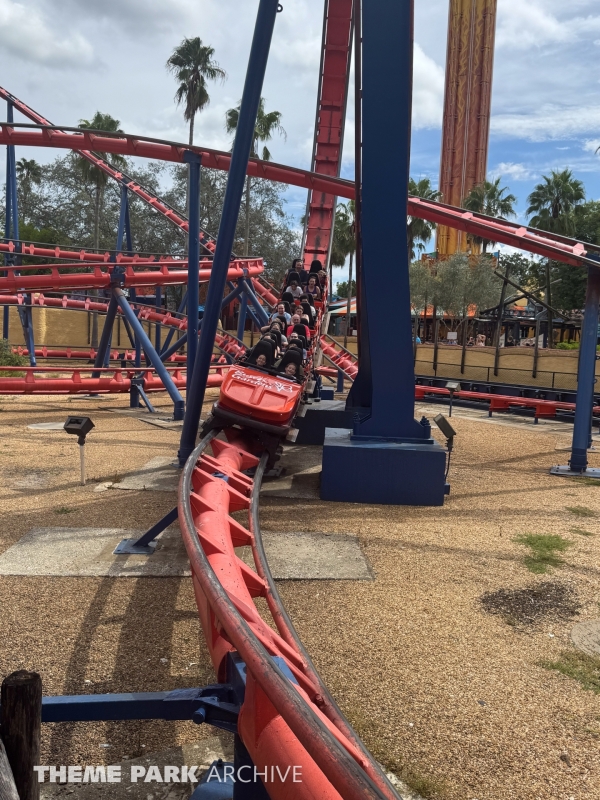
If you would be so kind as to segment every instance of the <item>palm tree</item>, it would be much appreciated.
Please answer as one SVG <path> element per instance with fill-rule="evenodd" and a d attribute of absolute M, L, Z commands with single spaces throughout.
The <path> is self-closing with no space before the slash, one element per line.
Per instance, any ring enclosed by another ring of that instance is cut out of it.
<path fill-rule="evenodd" d="M 184 118 L 189 124 L 189 145 L 193 145 L 194 131 L 194 122 L 196 114 L 208 105 L 210 101 L 206 86 L 206 80 L 225 80 L 227 76 L 225 72 L 213 58 L 215 51 L 211 46 L 202 44 L 200 37 L 195 37 L 191 39 L 184 38 L 179 46 L 173 51 L 166 63 L 166 69 L 173 74 L 179 83 L 175 96 L 176 105 L 184 104 Z"/>
<path fill-rule="evenodd" d="M 104 202 L 105 189 L 108 179 L 108 175 L 83 157 L 79 156 L 77 160 L 77 166 L 86 182 L 94 185 L 94 249 L 99 249 L 100 227 L 100 217 Z M 80 120 L 79 128 L 119 133 L 123 133 L 119 127 L 120 121 L 107 114 L 97 111 L 91 120 Z M 97 312 L 93 311 L 92 317 L 91 346 L 95 349 L 98 345 L 98 319 Z M 111 154 L 110 158 L 113 165 L 120 169 L 125 169 L 126 161 L 121 155 Z M 107 153 L 97 153 L 105 161 L 108 157 Z M 97 292 L 93 289 L 92 296 L 97 296 Z"/>
<path fill-rule="evenodd" d="M 334 233 L 330 262 L 330 265 L 343 266 L 349 254 L 349 275 L 347 285 L 347 301 L 346 322 L 344 336 L 344 347 L 347 347 L 348 329 L 350 324 L 351 310 L 353 262 L 356 247 L 355 224 L 355 202 L 351 200 L 345 204 L 341 203 L 336 207 Z"/>
<path fill-rule="evenodd" d="M 526 213 L 535 215 L 530 219 L 530 225 L 551 232 L 571 236 L 575 234 L 575 207 L 585 200 L 585 190 L 582 182 L 574 178 L 571 170 L 566 168 L 562 171 L 552 170 L 550 176 L 542 175 L 543 182 L 536 185 L 527 199 L 529 204 Z M 548 306 L 552 306 L 550 262 L 547 258 L 545 265 L 546 281 L 545 298 Z M 551 349 L 554 345 L 553 336 L 553 319 L 549 309 L 547 313 L 548 327 L 548 345 Z"/>
<path fill-rule="evenodd" d="M 543 182 L 536 185 L 527 199 L 529 204 L 526 213 L 535 215 L 530 219 L 530 225 L 554 233 L 572 236 L 575 231 L 574 208 L 585 200 L 585 190 L 582 182 L 574 178 L 571 170 L 565 168 L 563 171 L 552 170 L 550 176 L 542 176 Z"/>
<path fill-rule="evenodd" d="M 264 100 L 261 96 L 259 104 L 250 157 L 259 158 L 258 145 L 271 140 L 274 134 L 278 133 L 286 139 L 287 135 L 281 124 L 282 113 L 277 111 L 265 112 Z M 245 238 L 244 243 L 244 255 L 249 256 L 249 250 L 251 178 L 247 175 L 246 180 Z M 226 113 L 226 132 L 230 134 L 236 132 L 239 120 L 240 105 L 235 108 L 229 109 Z M 272 155 L 265 144 L 262 149 L 261 159 L 268 162 Z"/>
<path fill-rule="evenodd" d="M 423 251 L 425 243 L 430 240 L 436 225 L 416 217 L 408 216 L 407 221 L 407 228 L 408 250 L 409 262 L 413 260 L 416 256 L 415 249 L 415 243 L 418 241 L 416 245 L 416 250 Z M 417 183 L 413 178 L 409 179 L 408 195 L 434 201 L 440 200 L 442 195 L 439 191 L 432 189 L 430 178 L 421 178 Z"/>
<path fill-rule="evenodd" d="M 485 180 L 473 187 L 463 202 L 463 207 L 469 211 L 501 219 L 505 219 L 511 216 L 515 216 L 514 205 L 518 199 L 512 194 L 507 194 L 509 188 L 500 186 L 501 177 L 492 182 Z M 475 244 L 482 246 L 482 250 L 485 255 L 488 245 L 492 245 L 496 242 L 471 235 L 470 240 Z"/>
<path fill-rule="evenodd" d="M 40 185 L 42 177 L 42 168 L 40 164 L 33 159 L 22 158 L 16 164 L 16 170 L 19 181 L 19 185 L 21 192 L 21 212 L 24 222 L 30 221 L 31 210 L 30 205 L 33 185 Z"/>

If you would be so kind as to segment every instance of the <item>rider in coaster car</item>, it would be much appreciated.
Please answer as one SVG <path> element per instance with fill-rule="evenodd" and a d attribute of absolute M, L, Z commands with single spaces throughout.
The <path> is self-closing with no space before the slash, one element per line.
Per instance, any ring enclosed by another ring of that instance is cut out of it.
<path fill-rule="evenodd" d="M 283 356 L 276 365 L 278 373 L 290 378 L 295 378 L 301 381 L 303 379 L 304 375 L 302 367 L 302 352 L 296 347 L 291 347 Z"/>
<path fill-rule="evenodd" d="M 308 302 L 303 302 L 301 306 L 302 311 L 301 312 L 301 316 L 306 316 L 308 320 L 308 324 L 312 330 L 314 328 L 315 320 L 312 313 L 313 310 Z"/>
<path fill-rule="evenodd" d="M 286 336 L 290 337 L 289 336 L 292 332 L 296 332 L 302 336 L 304 336 L 307 342 L 310 340 L 310 333 L 307 325 L 302 322 L 301 317 L 297 314 L 293 314 L 291 324 L 287 327 L 286 332 Z"/>
<path fill-rule="evenodd" d="M 309 278 L 308 283 L 306 289 L 306 293 L 312 297 L 317 300 L 321 300 L 321 289 L 317 282 L 318 278 L 317 275 L 311 274 Z"/>
<path fill-rule="evenodd" d="M 305 348 L 301 337 L 299 337 L 297 333 L 292 333 L 289 340 L 288 350 L 291 348 L 298 348 L 302 353 L 303 362 L 307 357 L 307 352 Z"/>
<path fill-rule="evenodd" d="M 259 367 L 273 367 L 273 350 L 272 343 L 264 339 L 260 339 L 257 343 L 250 351 L 247 356 L 246 361 L 249 364 L 255 365 Z"/>
<path fill-rule="evenodd" d="M 289 304 L 281 300 L 277 305 L 275 310 L 270 317 L 270 321 L 274 321 L 280 317 L 286 319 L 288 325 L 290 323 Z M 286 305 L 289 307 L 286 309 Z"/>

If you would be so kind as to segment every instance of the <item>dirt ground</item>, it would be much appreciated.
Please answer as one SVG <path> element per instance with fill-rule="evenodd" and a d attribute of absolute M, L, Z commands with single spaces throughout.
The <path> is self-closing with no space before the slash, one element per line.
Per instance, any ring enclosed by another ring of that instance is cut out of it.
<path fill-rule="evenodd" d="M 265 530 L 308 531 L 357 533 L 375 577 L 374 581 L 282 581 L 281 594 L 302 638 L 335 697 L 371 749 L 386 766 L 404 774 L 424 795 L 445 800 L 592 800 L 600 798 L 600 695 L 584 690 L 576 681 L 539 665 L 572 648 L 569 635 L 574 622 L 600 617 L 600 487 L 547 474 L 552 463 L 565 463 L 569 455 L 554 448 L 568 445 L 570 428 L 484 419 L 459 412 L 453 420 L 458 433 L 450 473 L 452 492 L 442 508 L 366 506 L 270 497 L 261 502 L 261 520 Z M 40 578 L 0 577 L 0 675 L 22 668 L 41 672 L 45 694 L 158 690 L 198 685 L 214 680 L 200 634 L 189 578 Z M 145 528 L 173 507 L 172 494 L 94 489 L 99 482 L 112 481 L 159 455 L 176 454 L 179 434 L 105 409 L 127 403 L 127 399 L 4 398 L 0 402 L 0 457 L 2 465 L 0 553 L 35 526 Z M 186 723 L 143 723 L 45 725 L 42 760 L 44 764 L 111 763 L 213 735 L 214 730 Z M 506 615 L 489 613 L 480 599 L 487 593 L 535 588 L 544 581 L 562 585 L 578 612 L 543 617 L 530 624 L 516 624 Z M 62 433 L 27 430 L 32 422 L 61 421 L 70 413 L 90 414 L 97 425 L 88 442 L 88 486 L 80 487 L 76 442 Z M 558 534 L 573 543 L 546 575 L 531 573 L 524 564 L 529 549 L 513 539 L 526 534 Z M 600 455 L 591 454 L 591 465 L 600 467 Z M 580 536 L 571 529 L 582 528 L 595 536 Z"/>

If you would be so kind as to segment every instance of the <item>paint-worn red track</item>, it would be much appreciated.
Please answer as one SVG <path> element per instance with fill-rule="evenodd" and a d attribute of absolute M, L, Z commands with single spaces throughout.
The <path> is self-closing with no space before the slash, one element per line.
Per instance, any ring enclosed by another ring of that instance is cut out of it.
<path fill-rule="evenodd" d="M 278 763 L 281 775 L 295 766 L 301 767 L 302 781 L 291 786 L 276 777 L 265 786 L 272 800 L 341 800 L 398 798 L 379 768 L 366 751 L 328 693 L 298 639 L 278 597 L 262 548 L 257 508 L 260 485 L 267 458 L 256 453 L 242 431 L 226 430 L 227 442 L 208 436 L 191 455 L 182 474 L 179 496 L 179 520 L 192 571 L 194 589 L 203 630 L 218 679 L 225 680 L 226 654 L 235 650 L 246 664 L 246 689 L 237 729 L 259 771 Z M 266 599 L 276 630 L 263 620 L 252 600 L 258 596 Z M 234 548 L 251 545 L 256 565 L 256 573 L 237 556 Z M 248 523 L 245 527 L 231 517 L 231 512 L 248 510 Z M 288 669 L 284 672 L 273 657 L 280 657 Z M 254 480 L 244 471 L 256 468 Z"/>
<path fill-rule="evenodd" d="M 352 32 L 353 0 L 325 0 L 318 97 L 311 167 L 311 172 L 339 178 L 340 173 L 352 43 Z M 312 259 L 319 259 L 325 267 L 332 239 L 336 201 L 336 194 L 315 190 L 309 191 L 303 256 L 305 268 L 309 269 Z"/>
<path fill-rule="evenodd" d="M 85 149 L 183 163 L 185 151 L 190 150 L 201 154 L 203 166 L 228 171 L 231 159 L 230 153 L 135 135 L 85 131 L 73 128 L 62 129 L 2 122 L 0 126 L 0 144 L 78 150 Z M 469 233 L 575 266 L 588 265 L 597 266 L 598 262 L 587 258 L 588 252 L 597 253 L 598 247 L 575 240 L 505 221 L 466 211 L 462 209 L 409 196 L 408 214 L 433 222 L 450 226 Z M 274 163 L 251 159 L 248 164 L 247 175 L 293 185 L 350 199 L 354 198 L 355 188 L 352 182 Z"/>
<path fill-rule="evenodd" d="M 130 390 L 132 377 L 144 377 L 144 391 L 164 391 L 164 384 L 151 368 L 108 368 L 102 369 L 91 367 L 8 367 L 4 366 L 0 378 L 0 395 L 19 394 L 29 395 L 70 394 L 122 393 Z M 209 376 L 207 385 L 211 387 L 221 386 L 224 371 L 229 367 L 223 367 L 216 367 Z M 178 368 L 168 368 L 174 383 L 180 389 L 186 386 L 185 370 Z M 9 377 L 4 373 L 14 373 L 16 377 Z M 98 378 L 91 374 L 101 373 Z"/>

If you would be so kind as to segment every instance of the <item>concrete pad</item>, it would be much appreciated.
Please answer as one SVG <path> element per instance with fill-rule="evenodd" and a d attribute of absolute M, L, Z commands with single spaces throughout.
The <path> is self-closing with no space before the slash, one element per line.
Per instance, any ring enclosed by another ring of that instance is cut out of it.
<path fill-rule="evenodd" d="M 151 556 L 115 556 L 112 551 L 122 539 L 140 536 L 144 531 L 109 528 L 78 528 L 56 527 L 34 528 L 0 556 L 0 575 L 47 576 L 67 576 L 154 577 L 189 576 L 191 571 L 178 526 L 174 525 L 167 529 L 157 541 L 155 553 Z"/>
<path fill-rule="evenodd" d="M 150 413 L 146 408 L 124 408 L 112 407 L 105 410 L 134 418 L 152 425 L 166 429 L 180 429 L 183 425 L 183 421 L 174 421 L 172 415 L 164 411 L 158 411 L 155 413 Z"/>
<path fill-rule="evenodd" d="M 574 626 L 571 632 L 571 638 L 573 643 L 576 647 L 589 655 L 594 656 L 600 655 L 600 619 L 583 621 Z"/>
<path fill-rule="evenodd" d="M 261 497 L 279 497 L 299 499 L 319 499 L 322 448 L 317 446 L 301 445 L 292 445 L 284 448 L 283 457 L 276 463 L 283 468 L 282 475 L 275 480 L 265 480 L 261 489 Z"/>
<path fill-rule="evenodd" d="M 64 431 L 64 421 L 60 422 L 48 422 L 34 423 L 27 426 L 27 428 L 31 430 L 48 431 Z"/>
<path fill-rule="evenodd" d="M 295 532 L 289 533 L 263 532 L 262 535 L 267 559 L 273 578 L 280 580 L 372 580 L 373 576 L 355 534 L 336 534 Z M 243 548 L 239 553 L 243 560 L 253 568 L 254 564 L 250 548 Z"/>
<path fill-rule="evenodd" d="M 165 491 L 169 492 L 176 491 L 178 486 L 181 472 L 177 464 L 175 455 L 171 456 L 158 456 L 150 460 L 139 470 L 126 476 L 121 482 L 113 484 L 112 489 Z"/>
<path fill-rule="evenodd" d="M 59 784 L 45 783 L 40 786 L 40 800 L 48 800 L 59 797 L 71 800 L 115 800 L 126 797 L 132 800 L 145 800 L 149 797 L 154 798 L 168 798 L 168 800 L 185 800 L 198 784 L 189 782 L 184 784 L 174 783 L 165 784 L 155 782 L 145 783 L 142 777 L 135 783 L 131 783 L 131 767 L 135 765 L 148 768 L 154 764 L 164 776 L 164 766 L 187 767 L 197 766 L 196 776 L 198 781 L 214 760 L 221 759 L 226 762 L 233 762 L 233 735 L 220 731 L 218 736 L 214 736 L 157 753 L 152 753 L 139 757 L 128 759 L 112 766 L 121 766 L 121 783 L 75 783 Z"/>

